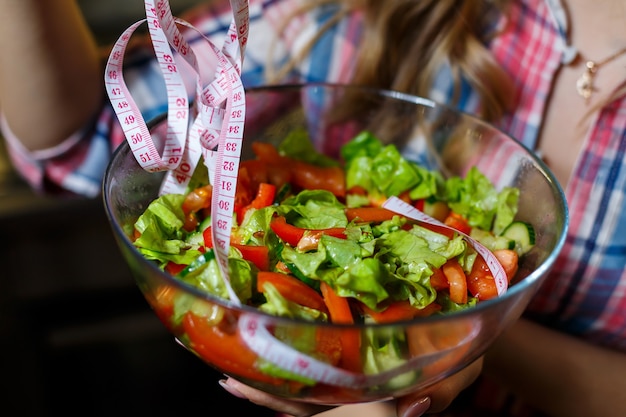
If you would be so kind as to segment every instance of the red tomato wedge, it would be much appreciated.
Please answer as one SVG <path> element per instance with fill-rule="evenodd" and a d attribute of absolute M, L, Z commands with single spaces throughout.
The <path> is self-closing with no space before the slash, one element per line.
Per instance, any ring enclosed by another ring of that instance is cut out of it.
<path fill-rule="evenodd" d="M 359 329 L 341 329 L 341 340 L 342 352 L 339 364 L 342 368 L 355 372 L 362 372 L 361 347 L 361 341 Z M 334 290 L 323 281 L 320 286 L 324 302 L 326 303 L 332 323 L 343 324 L 353 324 L 354 320 L 350 306 L 347 299 L 336 294 Z"/>
<path fill-rule="evenodd" d="M 498 260 L 502 266 L 507 276 L 509 283 L 518 271 L 519 263 L 519 257 L 518 253 L 513 250 L 501 249 L 493 252 L 494 255 Z"/>
<path fill-rule="evenodd" d="M 490 299 L 498 296 L 497 289 L 493 275 L 490 270 L 483 257 L 478 255 L 475 260 L 471 271 L 467 278 L 467 286 L 470 293 L 481 301 Z"/>
<path fill-rule="evenodd" d="M 442 267 L 442 271 L 449 283 L 450 300 L 458 304 L 466 304 L 468 299 L 467 288 L 467 279 L 464 271 L 456 259 L 449 259 Z"/>
<path fill-rule="evenodd" d="M 433 273 L 430 278 L 430 283 L 435 290 L 439 292 L 439 291 L 444 290 L 449 288 L 449 283 L 447 279 L 440 268 L 433 268 Z"/>
<path fill-rule="evenodd" d="M 303 282 L 293 276 L 277 272 L 261 271 L 257 275 L 257 291 L 264 292 L 264 286 L 267 282 L 273 285 L 283 297 L 293 302 L 328 314 L 329 312 L 322 296 L 312 288 Z"/>

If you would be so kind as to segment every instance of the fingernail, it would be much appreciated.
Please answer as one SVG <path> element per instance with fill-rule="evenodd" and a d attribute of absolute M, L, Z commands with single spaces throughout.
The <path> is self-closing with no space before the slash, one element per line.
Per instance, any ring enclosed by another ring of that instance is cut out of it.
<path fill-rule="evenodd" d="M 411 406 L 405 411 L 401 417 L 419 417 L 423 415 L 427 412 L 431 405 L 431 401 L 429 397 L 425 397 L 411 404 Z"/>
<path fill-rule="evenodd" d="M 232 395 L 239 398 L 244 399 L 245 399 L 248 398 L 235 388 L 229 385 L 227 381 L 228 380 L 222 379 L 218 381 L 218 382 L 220 386 Z"/>

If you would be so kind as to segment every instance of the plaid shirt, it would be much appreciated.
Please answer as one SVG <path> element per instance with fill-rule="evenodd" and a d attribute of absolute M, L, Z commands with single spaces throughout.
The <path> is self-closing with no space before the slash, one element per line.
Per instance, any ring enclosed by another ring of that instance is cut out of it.
<path fill-rule="evenodd" d="M 626 97 L 622 97 L 601 110 L 596 116 L 565 192 L 569 204 L 570 227 L 566 242 L 551 274 L 528 309 L 550 325 L 603 346 L 626 351 L 626 212 L 623 208 L 626 188 Z M 505 32 L 489 45 L 495 57 L 513 78 L 520 98 L 517 109 L 500 123 L 499 127 L 521 141 L 531 149 L 535 149 L 547 98 L 564 54 L 562 28 L 555 24 L 554 0 L 520 0 L 514 3 Z M 99 195 L 102 176 L 111 153 L 125 139 L 111 108 L 106 102 L 94 123 L 55 149 L 34 153 L 27 153 L 5 127 L 11 155 L 16 167 L 35 188 L 44 191 L 46 184 L 54 184 L 78 194 L 93 196 Z M 309 56 L 295 71 L 298 81 L 349 82 L 361 29 L 361 16 L 354 15 L 332 28 L 319 40 Z M 245 87 L 262 84 L 265 56 L 278 24 L 301 0 L 250 0 L 250 35 L 242 76 Z M 124 75 L 146 119 L 166 111 L 165 91 L 160 73 L 153 57 L 145 51 L 136 54 Z M 273 53 L 278 63 L 285 59 L 313 36 L 329 16 L 328 10 L 321 10 L 292 22 Z M 220 45 L 231 19 L 228 1 L 221 6 L 208 6 L 186 19 Z M 436 81 L 430 98 L 448 103 L 452 91 L 450 75 L 443 71 Z M 474 92 L 465 87 L 457 108 L 475 114 L 480 104 Z M 504 25 L 504 18 L 499 17 L 493 24 Z"/>

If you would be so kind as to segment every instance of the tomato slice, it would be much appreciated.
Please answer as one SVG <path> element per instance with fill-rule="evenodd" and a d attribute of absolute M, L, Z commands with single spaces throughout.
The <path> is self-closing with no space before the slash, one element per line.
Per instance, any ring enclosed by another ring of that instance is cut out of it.
<path fill-rule="evenodd" d="M 519 256 L 517 252 L 513 250 L 501 249 L 493 252 L 494 256 L 496 257 L 502 266 L 507 276 L 509 283 L 518 271 L 519 263 Z"/>
<path fill-rule="evenodd" d="M 448 280 L 445 276 L 440 268 L 433 268 L 433 273 L 430 278 L 430 283 L 433 288 L 438 292 L 444 290 L 449 289 L 449 284 Z"/>
<path fill-rule="evenodd" d="M 485 300 L 497 297 L 498 294 L 496 284 L 490 269 L 482 256 L 477 256 L 475 260 L 471 271 L 467 278 L 467 284 L 469 292 L 475 297 L 482 301 Z"/>
<path fill-rule="evenodd" d="M 303 282 L 293 276 L 281 273 L 268 271 L 260 271 L 257 275 L 257 291 L 264 292 L 264 285 L 268 283 L 272 284 L 283 297 L 293 302 L 328 314 L 328 309 L 321 295 L 316 291 Z"/>
<path fill-rule="evenodd" d="M 464 271 L 456 259 L 449 259 L 442 267 L 442 271 L 449 283 L 450 300 L 458 304 L 463 304 L 467 303 L 468 299 L 467 279 Z"/>

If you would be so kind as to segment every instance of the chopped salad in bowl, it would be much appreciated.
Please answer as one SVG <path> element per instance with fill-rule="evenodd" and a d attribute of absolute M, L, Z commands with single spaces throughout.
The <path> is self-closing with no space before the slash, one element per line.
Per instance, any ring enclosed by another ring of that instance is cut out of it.
<path fill-rule="evenodd" d="M 525 148 L 491 126 L 428 101 L 377 90 L 326 84 L 252 89 L 247 96 L 270 104 L 246 126 L 246 153 L 239 166 L 226 275 L 220 272 L 212 227 L 211 206 L 213 188 L 203 164 L 195 173 L 186 193 L 157 195 L 159 175 L 140 172 L 127 149 L 118 151 L 108 169 L 104 185 L 105 203 L 116 237 L 145 297 L 163 323 L 188 350 L 219 370 L 267 392 L 309 402 L 336 404 L 381 400 L 426 387 L 459 370 L 482 354 L 492 340 L 522 312 L 561 246 L 568 218 L 562 193 L 542 164 Z M 347 93 L 361 94 L 372 117 L 337 116 L 333 109 Z M 496 169 L 490 157 L 504 146 L 508 167 Z M 371 123 L 391 114 L 402 121 L 391 128 Z M 531 200 L 540 197 L 548 212 L 542 211 Z M 158 121 L 152 131 L 159 137 Z"/>

